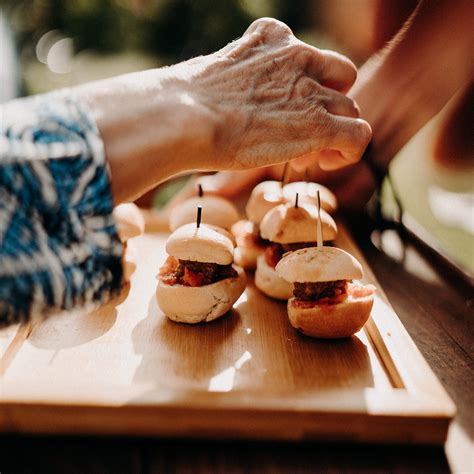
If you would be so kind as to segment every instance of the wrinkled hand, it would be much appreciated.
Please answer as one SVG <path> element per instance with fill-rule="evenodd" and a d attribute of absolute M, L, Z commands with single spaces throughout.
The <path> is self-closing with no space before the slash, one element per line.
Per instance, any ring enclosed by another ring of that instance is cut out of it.
<path fill-rule="evenodd" d="M 133 200 L 171 176 L 191 170 L 226 170 L 247 169 L 277 164 L 292 160 L 295 167 L 317 162 L 322 169 L 336 169 L 357 162 L 371 137 L 371 130 L 367 122 L 358 118 L 359 110 L 353 99 L 344 95 L 356 79 L 356 69 L 350 61 L 341 55 L 309 46 L 296 39 L 288 27 L 277 20 L 263 19 L 253 23 L 241 38 L 217 52 L 168 67 L 128 74 L 76 87 L 71 92 L 88 107 L 97 124 L 103 141 L 111 176 L 112 191 L 116 203 Z"/>
<path fill-rule="evenodd" d="M 201 71 L 192 77 L 193 94 L 214 114 L 216 125 L 214 153 L 204 165 L 204 169 L 240 169 L 264 166 L 297 158 L 300 163 L 318 162 L 322 169 L 335 169 L 357 162 L 372 136 L 368 123 L 358 118 L 359 110 L 354 101 L 344 95 L 356 79 L 356 68 L 348 59 L 336 53 L 317 49 L 299 41 L 285 24 L 272 19 L 262 19 L 254 22 L 241 38 L 212 55 L 194 60 L 194 64 Z"/>

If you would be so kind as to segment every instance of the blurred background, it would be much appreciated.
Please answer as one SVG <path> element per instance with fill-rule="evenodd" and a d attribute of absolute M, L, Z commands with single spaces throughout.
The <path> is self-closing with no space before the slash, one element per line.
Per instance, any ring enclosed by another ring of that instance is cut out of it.
<path fill-rule="evenodd" d="M 263 16 L 275 17 L 287 23 L 299 38 L 318 47 L 336 49 L 350 56 L 359 65 L 393 35 L 416 5 L 415 0 L 397 0 L 398 6 L 387 16 L 386 5 L 382 10 L 383 0 L 131 0 L 0 0 L 1 16 L 2 59 L 6 58 L 11 67 L 2 68 L 2 77 L 11 85 L 2 87 L 2 101 L 13 95 L 28 95 L 140 69 L 171 64 L 199 55 L 215 51 L 241 35 L 252 21 Z"/>
<path fill-rule="evenodd" d="M 128 72 L 171 64 L 218 49 L 240 36 L 254 19 L 264 16 L 271 16 L 286 22 L 299 38 L 318 47 L 339 50 L 360 65 L 392 37 L 416 6 L 416 0 L 95 0 L 0 0 L 0 102 Z M 471 278 L 474 272 L 474 169 L 472 161 L 459 167 L 429 155 L 431 133 L 440 117 L 436 117 L 419 132 L 396 157 L 391 168 L 396 188 L 408 214 L 425 238 Z M 390 212 L 392 199 L 387 189 L 384 196 L 386 212 Z M 168 188 L 166 196 L 174 192 L 176 188 Z"/>

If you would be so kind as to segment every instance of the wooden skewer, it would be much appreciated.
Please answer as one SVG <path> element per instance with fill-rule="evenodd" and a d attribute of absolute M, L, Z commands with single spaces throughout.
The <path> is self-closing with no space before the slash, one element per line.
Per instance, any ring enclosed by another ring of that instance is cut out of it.
<path fill-rule="evenodd" d="M 201 184 L 198 184 L 198 195 L 199 197 L 203 197 L 203 189 Z"/>
<path fill-rule="evenodd" d="M 200 206 L 197 206 L 197 212 L 196 223 L 196 227 L 199 228 L 201 223 L 202 215 L 202 206 L 198 205 Z"/>
<path fill-rule="evenodd" d="M 306 167 L 304 173 L 304 181 L 307 182 L 308 182 L 308 167 Z"/>
<path fill-rule="evenodd" d="M 317 229 L 317 247 L 323 247 L 323 235 L 322 230 L 321 215 L 320 194 L 319 189 L 317 192 L 317 208 L 318 212 Z"/>
<path fill-rule="evenodd" d="M 283 188 L 288 182 L 290 177 L 290 173 L 291 169 L 289 165 L 289 162 L 286 162 L 284 166 L 281 183 L 281 187 Z"/>
<path fill-rule="evenodd" d="M 298 208 L 299 193 L 296 193 L 295 202 L 295 203 L 294 207 L 297 208 Z"/>

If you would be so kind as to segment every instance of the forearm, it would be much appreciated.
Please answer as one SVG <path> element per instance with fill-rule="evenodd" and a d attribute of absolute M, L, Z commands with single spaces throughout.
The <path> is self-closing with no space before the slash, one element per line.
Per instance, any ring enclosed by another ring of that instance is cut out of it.
<path fill-rule="evenodd" d="M 375 155 L 380 164 L 386 165 L 406 142 L 432 117 L 444 106 L 452 95 L 469 80 L 472 74 L 472 46 L 473 42 L 472 27 L 473 20 L 472 3 L 468 0 L 456 1 L 442 0 L 440 1 L 423 1 L 402 30 L 383 51 L 361 68 L 358 79 L 350 94 L 358 103 L 361 109 L 361 115 L 371 123 L 373 131 L 372 141 Z"/>
<path fill-rule="evenodd" d="M 114 200 L 116 204 L 134 199 L 167 178 L 184 171 L 203 167 L 204 157 L 208 157 L 211 152 L 213 136 L 212 113 L 201 104 L 197 95 L 191 88 L 192 76 L 198 72 L 187 64 L 185 72 L 180 65 L 121 76 L 103 81 L 88 84 L 75 89 L 74 93 L 89 108 L 99 128 L 110 170 Z"/>

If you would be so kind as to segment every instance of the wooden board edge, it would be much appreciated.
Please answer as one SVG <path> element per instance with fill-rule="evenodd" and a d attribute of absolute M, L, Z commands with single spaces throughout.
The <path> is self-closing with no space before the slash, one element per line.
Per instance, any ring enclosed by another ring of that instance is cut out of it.
<path fill-rule="evenodd" d="M 446 439 L 450 419 L 442 416 L 425 418 L 378 415 L 369 417 L 354 413 L 296 413 L 292 411 L 259 411 L 250 410 L 246 415 L 241 409 L 220 411 L 190 408 L 176 408 L 157 411 L 156 406 L 139 405 L 116 407 L 65 406 L 47 406 L 35 404 L 9 404 L 3 405 L 0 426 L 0 432 L 7 433 L 19 432 L 33 434 L 64 434 L 77 435 L 81 434 L 184 437 L 193 438 L 250 439 L 298 441 L 304 440 L 347 441 L 383 443 L 420 444 L 443 444 Z M 279 429 L 275 429 L 276 415 L 279 421 Z M 344 428 L 341 433 L 341 416 L 344 421 Z M 386 430 L 386 424 L 390 424 L 390 430 Z"/>
<path fill-rule="evenodd" d="M 378 316 L 377 312 L 373 312 L 364 329 L 379 358 L 395 388 L 405 388 L 415 397 L 433 400 L 438 403 L 440 412 L 451 419 L 455 416 L 456 408 L 453 402 L 431 369 L 400 320 L 383 289 L 365 258 L 351 236 L 343 223 L 338 222 L 340 237 L 347 244 L 348 249 L 361 263 L 369 280 L 375 283 L 380 300 L 386 307 L 383 319 Z"/>

